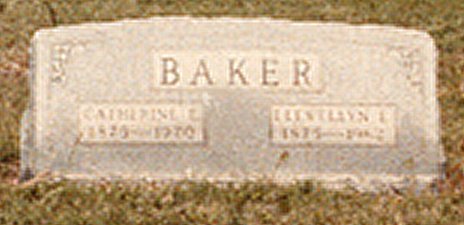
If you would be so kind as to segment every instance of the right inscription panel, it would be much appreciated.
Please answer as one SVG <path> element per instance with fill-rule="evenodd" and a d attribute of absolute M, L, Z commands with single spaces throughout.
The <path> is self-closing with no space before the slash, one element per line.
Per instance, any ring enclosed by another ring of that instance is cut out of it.
<path fill-rule="evenodd" d="M 325 104 L 321 105 L 277 105 L 272 107 L 271 114 L 271 138 L 273 143 L 278 144 L 357 144 L 377 145 L 381 146 L 388 145 L 394 145 L 396 141 L 396 125 L 395 106 L 391 104 Z"/>

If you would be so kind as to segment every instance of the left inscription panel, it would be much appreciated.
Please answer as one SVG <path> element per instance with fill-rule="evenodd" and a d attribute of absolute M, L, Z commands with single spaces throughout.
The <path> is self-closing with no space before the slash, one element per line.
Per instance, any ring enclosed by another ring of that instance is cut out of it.
<path fill-rule="evenodd" d="M 79 105 L 79 131 L 81 143 L 204 143 L 205 137 L 203 122 L 203 107 L 199 104 L 126 104 L 104 103 L 100 104 L 94 103 L 87 103 Z"/>

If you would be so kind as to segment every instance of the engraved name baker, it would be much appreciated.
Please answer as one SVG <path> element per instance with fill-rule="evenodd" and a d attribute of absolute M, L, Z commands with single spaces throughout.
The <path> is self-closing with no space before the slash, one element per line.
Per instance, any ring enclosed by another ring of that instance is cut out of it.
<path fill-rule="evenodd" d="M 319 62 L 316 57 L 310 54 L 299 54 L 247 51 L 240 52 L 236 51 L 205 51 L 199 52 L 177 51 L 167 52 L 158 50 L 155 54 L 154 84 L 156 89 L 175 88 L 222 88 L 226 89 L 231 88 L 253 88 L 292 89 L 317 90 L 321 88 L 322 81 L 319 72 Z"/>

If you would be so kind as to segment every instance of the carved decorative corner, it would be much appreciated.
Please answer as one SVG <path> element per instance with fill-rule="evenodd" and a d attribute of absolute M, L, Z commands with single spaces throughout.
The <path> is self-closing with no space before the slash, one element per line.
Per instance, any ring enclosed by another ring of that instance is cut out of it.
<path fill-rule="evenodd" d="M 66 42 L 54 44 L 52 47 L 51 62 L 52 62 L 51 67 L 52 73 L 50 78 L 51 84 L 62 84 L 66 82 L 66 65 L 69 61 L 72 56 L 78 52 L 84 51 L 89 43 L 81 41 L 69 41 L 71 42 Z"/>
<path fill-rule="evenodd" d="M 415 90 L 422 95 L 424 94 L 424 86 L 423 67 L 421 63 L 423 61 L 421 52 L 419 47 L 413 48 L 405 46 L 394 46 L 396 47 L 391 47 L 390 52 L 395 58 L 402 69 L 400 71 L 400 76 L 405 77 L 410 87 Z"/>

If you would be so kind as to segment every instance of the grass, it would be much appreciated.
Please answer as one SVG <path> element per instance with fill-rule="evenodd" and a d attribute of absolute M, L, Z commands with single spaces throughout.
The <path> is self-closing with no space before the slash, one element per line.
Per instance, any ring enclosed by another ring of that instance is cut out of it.
<path fill-rule="evenodd" d="M 158 186 L 154 184 L 133 185 L 101 183 L 97 185 L 62 183 L 49 184 L 43 183 L 23 188 L 4 186 L 0 186 L 0 209 L 0 223 L 5 224 L 16 222 L 16 224 L 432 224 L 463 224 L 464 200 L 463 195 L 443 194 L 439 196 L 424 194 L 420 196 L 383 194 L 375 196 L 350 190 L 343 192 L 329 192 L 309 183 L 284 187 L 271 185 L 246 184 L 238 188 L 228 186 L 219 188 L 213 185 L 188 183 L 165 186 Z"/>
<path fill-rule="evenodd" d="M 464 224 L 464 9 L 464 0 L 400 0 L 394 1 L 360 0 L 289 0 L 285 1 L 269 0 L 242 1 L 236 0 L 180 0 L 124 0 L 105 1 L 76 0 L 72 1 L 44 0 L 0 0 L 0 224 Z M 16 186 L 19 154 L 19 120 L 27 102 L 28 47 L 31 36 L 39 28 L 93 21 L 108 21 L 131 17 L 147 17 L 156 15 L 228 16 L 243 17 L 268 17 L 298 20 L 317 20 L 347 22 L 355 24 L 366 23 L 389 24 L 428 31 L 435 39 L 439 49 L 438 93 L 441 109 L 441 133 L 447 159 L 446 180 L 438 184 L 440 192 L 436 195 L 427 191 L 417 194 L 411 192 L 370 194 L 347 190 L 340 192 L 324 190 L 315 184 L 305 183 L 286 186 L 255 184 L 246 184 L 238 188 L 230 186 L 222 188 L 204 183 L 188 183 L 160 186 L 152 183 L 124 184 L 102 182 L 92 185 L 69 182 L 48 183 L 42 182 Z"/>

